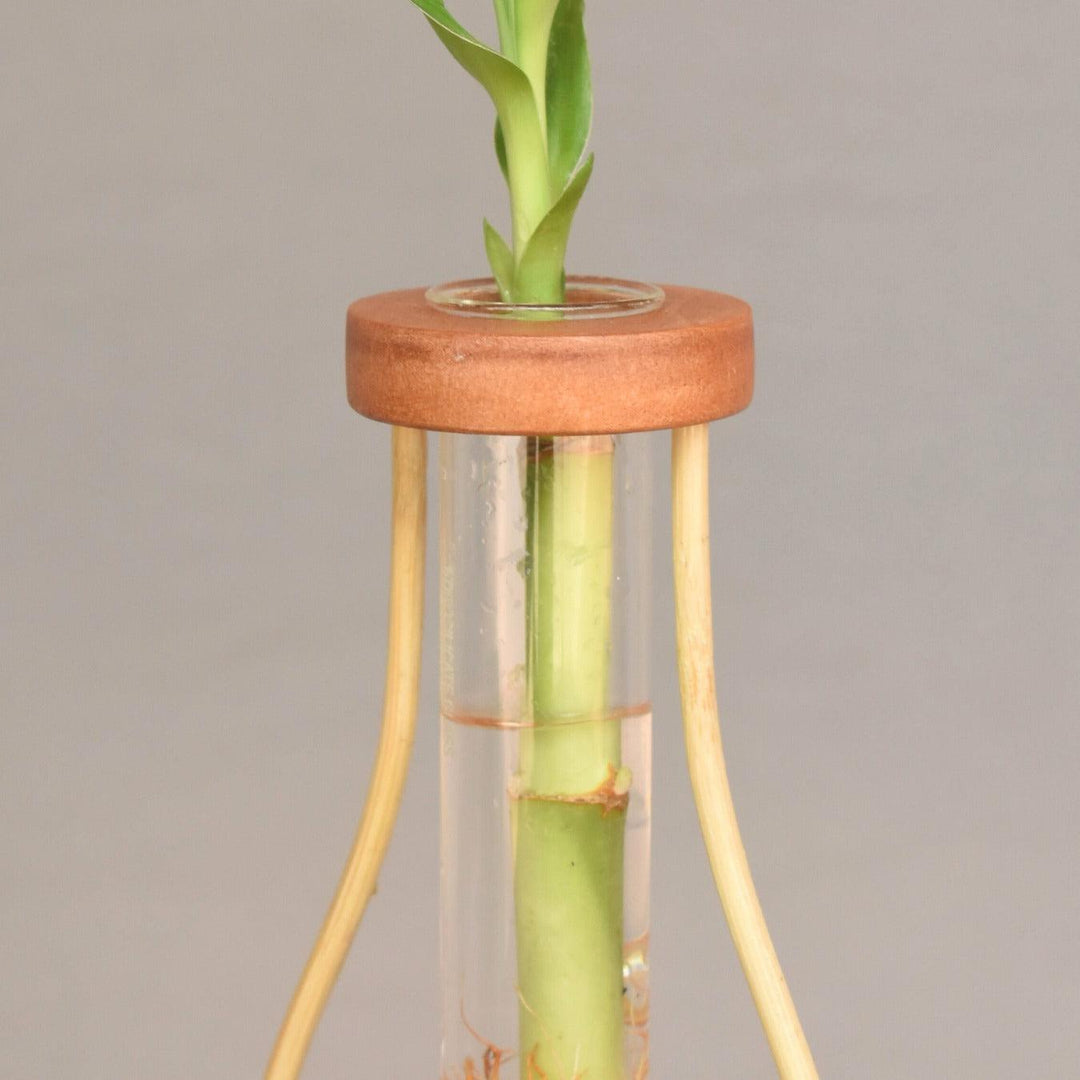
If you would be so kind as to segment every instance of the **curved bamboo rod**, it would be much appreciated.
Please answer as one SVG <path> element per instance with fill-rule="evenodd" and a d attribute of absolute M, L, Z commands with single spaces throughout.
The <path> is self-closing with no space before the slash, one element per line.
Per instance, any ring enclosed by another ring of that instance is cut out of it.
<path fill-rule="evenodd" d="M 708 428 L 701 425 L 673 430 L 672 473 L 674 569 L 678 666 L 683 705 L 684 731 L 691 780 L 708 856 L 729 928 L 781 1080 L 817 1080 L 817 1071 L 764 919 L 740 835 L 725 766 L 720 731 L 713 656 L 709 537 Z"/>
<path fill-rule="evenodd" d="M 335 894 L 283 1022 L 265 1074 L 266 1080 L 294 1080 L 299 1075 L 310 1041 L 376 883 L 399 806 L 413 745 L 419 686 L 424 575 L 426 476 L 426 437 L 424 431 L 395 427 L 392 432 L 393 486 L 388 646 L 382 730 L 361 822 Z"/>

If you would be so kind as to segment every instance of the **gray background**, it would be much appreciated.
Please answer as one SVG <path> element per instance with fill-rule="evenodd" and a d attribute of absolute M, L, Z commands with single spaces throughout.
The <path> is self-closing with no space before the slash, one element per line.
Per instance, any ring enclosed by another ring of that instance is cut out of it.
<path fill-rule="evenodd" d="M 258 1076 L 351 837 L 376 739 L 386 593 L 388 435 L 347 410 L 341 369 L 344 306 L 359 294 L 481 272 L 480 215 L 506 218 L 485 102 L 405 1 L 8 3 L 0 36 L 0 358 L 3 364 L 0 730 L 0 1076 L 16 1078 L 233 1078 Z M 570 268 L 722 288 L 755 304 L 760 373 L 754 408 L 715 429 L 713 498 L 720 662 L 733 781 L 758 885 L 824 1078 L 1080 1077 L 1080 912 L 1078 908 L 1080 319 L 1080 13 L 1069 2 L 701 3 L 592 2 L 589 20 L 595 64 L 597 170 L 575 234 Z M 657 521 L 654 1075 L 659 1078 L 769 1077 L 772 1069 L 712 893 L 684 773 L 674 678 L 666 514 Z M 310 1056 L 309 1077 L 433 1077 L 437 1071 L 435 619 L 430 619 L 421 734 L 401 820 L 380 888 Z M 485 3 L 456 9 L 489 33 Z M 661 440 L 656 442 L 659 505 L 668 493 Z"/>

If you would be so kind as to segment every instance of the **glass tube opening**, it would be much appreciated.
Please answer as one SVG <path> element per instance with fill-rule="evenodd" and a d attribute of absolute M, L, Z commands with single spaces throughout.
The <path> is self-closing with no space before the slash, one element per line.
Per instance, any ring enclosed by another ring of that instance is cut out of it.
<path fill-rule="evenodd" d="M 548 317 L 571 319 L 609 318 L 652 311 L 664 302 L 664 292 L 659 286 L 611 278 L 575 276 L 567 277 L 565 302 L 560 304 L 528 303 L 513 303 L 502 300 L 494 279 L 472 279 L 452 282 L 428 288 L 426 295 L 428 302 L 439 309 L 453 314 L 516 319 L 534 319 Z"/>

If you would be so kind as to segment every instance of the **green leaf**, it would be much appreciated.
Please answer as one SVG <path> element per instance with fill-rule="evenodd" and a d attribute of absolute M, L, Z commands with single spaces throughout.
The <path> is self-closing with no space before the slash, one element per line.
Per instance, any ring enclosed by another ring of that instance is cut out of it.
<path fill-rule="evenodd" d="M 494 0 L 494 4 L 499 33 L 500 47 L 502 54 L 512 60 L 516 60 L 516 9 L 515 0 Z"/>
<path fill-rule="evenodd" d="M 553 18 L 548 46 L 546 84 L 546 114 L 550 184 L 553 195 L 561 193 L 581 161 L 589 136 L 592 122 L 593 106 L 590 67 L 584 25 L 584 0 L 561 0 Z"/>
<path fill-rule="evenodd" d="M 553 290 L 560 292 L 563 279 L 563 267 L 569 234 L 574 215 L 592 173 L 594 159 L 591 153 L 580 169 L 571 179 L 556 202 L 529 239 L 519 260 L 514 280 L 514 300 L 519 303 L 551 303 Z"/>
<path fill-rule="evenodd" d="M 534 230 L 550 204 L 549 181 L 543 167 L 546 156 L 542 126 L 530 79 L 515 63 L 477 40 L 448 11 L 443 0 L 411 0 L 425 14 L 434 30 L 457 61 L 485 87 L 495 105 L 505 140 L 508 181 L 512 195 L 515 246 L 521 245 Z"/>
<path fill-rule="evenodd" d="M 590 65 L 584 28 L 584 0 L 562 0 L 553 17 L 548 44 L 546 79 L 546 115 L 550 184 L 553 195 L 560 194 L 581 162 L 590 133 L 593 111 Z M 496 155 L 504 177 L 508 175 L 505 144 L 500 123 L 496 121 L 494 139 Z"/>
<path fill-rule="evenodd" d="M 459 63 L 485 87 L 498 108 L 501 101 L 507 101 L 527 89 L 528 82 L 523 73 L 514 63 L 478 40 L 461 25 L 448 10 L 443 0 L 411 0 L 425 14 L 436 33 Z"/>
<path fill-rule="evenodd" d="M 554 16 L 560 0 L 515 0 L 516 61 L 523 71 L 530 77 L 539 105 L 543 106 L 545 80 L 550 36 Z"/>
<path fill-rule="evenodd" d="M 509 302 L 512 298 L 514 278 L 514 257 L 509 247 L 499 233 L 485 218 L 483 224 L 485 248 L 502 299 Z"/>

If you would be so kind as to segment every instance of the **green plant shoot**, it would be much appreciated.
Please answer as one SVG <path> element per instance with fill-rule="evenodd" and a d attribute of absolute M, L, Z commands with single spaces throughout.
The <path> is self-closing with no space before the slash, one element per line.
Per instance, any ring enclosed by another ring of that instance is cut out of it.
<path fill-rule="evenodd" d="M 574 215 L 591 174 L 593 160 L 584 156 L 592 121 L 592 90 L 583 19 L 584 0 L 494 0 L 501 47 L 497 50 L 479 41 L 454 18 L 442 0 L 413 0 L 452 55 L 487 91 L 496 109 L 495 145 L 497 157 L 509 187 L 512 243 L 508 244 L 490 222 L 484 221 L 484 245 L 502 299 L 516 303 L 557 303 L 563 301 L 565 250 Z"/>
<path fill-rule="evenodd" d="M 612 563 L 613 445 L 611 438 L 536 438 L 529 438 L 525 490 L 527 522 L 527 660 L 530 712 L 520 738 L 518 773 L 513 784 L 515 921 L 519 1007 L 518 1056 L 521 1080 L 626 1080 L 623 1023 L 623 855 L 629 775 L 621 766 L 619 725 L 607 717 Z M 593 158 L 584 156 L 592 119 L 592 93 L 581 0 L 494 0 L 500 48 L 485 46 L 452 16 L 442 0 L 413 0 L 452 55 L 485 88 L 495 107 L 495 152 L 510 194 L 511 243 L 484 220 L 484 247 L 502 299 L 515 304 L 559 304 L 565 299 L 565 256 L 571 224 L 592 172 Z"/>

